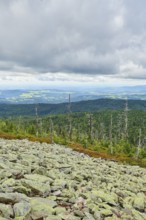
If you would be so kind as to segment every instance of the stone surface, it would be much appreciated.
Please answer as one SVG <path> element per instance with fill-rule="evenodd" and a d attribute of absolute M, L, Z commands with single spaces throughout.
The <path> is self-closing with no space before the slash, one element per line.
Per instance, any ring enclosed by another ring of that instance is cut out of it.
<path fill-rule="evenodd" d="M 140 193 L 135 197 L 133 207 L 138 210 L 143 212 L 145 208 L 145 195 L 142 193 Z"/>
<path fill-rule="evenodd" d="M 16 203 L 13 207 L 14 213 L 16 218 L 17 217 L 22 217 L 26 218 L 30 213 L 31 211 L 31 207 L 30 203 L 26 202 L 23 201 L 23 202 Z"/>
<path fill-rule="evenodd" d="M 60 145 L 54 144 L 39 143 L 37 142 L 33 143 L 26 140 L 8 140 L 0 139 L 0 220 L 10 219 L 23 220 L 37 219 L 56 220 L 112 220 L 116 219 L 131 220 L 141 220 L 146 219 L 146 169 L 135 166 L 123 165 L 115 162 L 90 157 L 81 153 L 75 152 L 70 149 Z"/>
<path fill-rule="evenodd" d="M 1 217 L 8 218 L 8 219 L 14 217 L 14 215 L 13 210 L 11 205 L 7 205 L 0 203 L 0 213 Z"/>
<path fill-rule="evenodd" d="M 47 201 L 36 198 L 33 198 L 33 200 L 32 198 L 30 202 L 31 206 L 31 216 L 33 219 L 37 219 L 44 218 L 51 214 L 54 214 L 55 212 L 55 210 L 53 209 L 51 204 L 49 203 L 47 203 Z"/>

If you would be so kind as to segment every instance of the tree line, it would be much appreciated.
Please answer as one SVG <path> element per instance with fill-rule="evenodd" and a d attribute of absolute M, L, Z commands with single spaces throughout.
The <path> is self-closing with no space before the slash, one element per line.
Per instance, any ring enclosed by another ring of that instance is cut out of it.
<path fill-rule="evenodd" d="M 0 119 L 0 131 L 14 134 L 33 135 L 37 137 L 48 137 L 52 143 L 57 142 L 55 143 L 67 144 L 71 142 L 81 144 L 84 148 L 88 148 L 98 152 L 104 151 L 112 155 L 124 154 L 130 157 L 141 158 L 146 158 L 146 110 L 130 110 L 128 107 L 128 101 L 125 102 L 125 108 L 122 110 L 108 110 L 92 112 L 86 112 L 72 113 L 71 108 L 71 103 L 69 97 L 68 113 L 64 114 L 41 116 L 39 114 L 39 106 L 36 105 L 34 112 L 34 116 L 30 117 L 14 117 L 4 118 Z"/>

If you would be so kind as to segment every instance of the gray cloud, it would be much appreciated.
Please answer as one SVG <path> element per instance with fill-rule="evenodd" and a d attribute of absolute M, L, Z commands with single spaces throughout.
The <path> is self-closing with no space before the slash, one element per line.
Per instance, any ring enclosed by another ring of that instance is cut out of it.
<path fill-rule="evenodd" d="M 43 76 L 39 78 L 44 80 L 44 73 L 50 73 L 54 74 L 59 73 L 77 74 L 107 76 L 115 76 L 119 78 L 132 78 L 130 79 L 146 78 L 146 61 L 145 57 L 146 51 L 146 4 L 145 0 L 138 1 L 134 0 L 70 0 L 0 0 L 0 71 L 6 74 L 8 71 L 21 73 L 43 74 Z M 52 80 L 57 78 L 52 76 Z"/>

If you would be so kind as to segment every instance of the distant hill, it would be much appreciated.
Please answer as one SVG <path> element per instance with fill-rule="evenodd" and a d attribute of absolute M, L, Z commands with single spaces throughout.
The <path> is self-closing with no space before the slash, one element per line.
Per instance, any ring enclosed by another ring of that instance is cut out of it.
<path fill-rule="evenodd" d="M 117 110 L 124 109 L 125 107 L 125 100 L 107 99 L 98 99 L 96 100 L 90 100 L 86 101 L 72 102 L 71 104 L 71 108 L 72 112 L 91 112 L 105 110 L 110 109 Z M 35 115 L 35 104 L 0 104 L 0 117 L 20 116 L 31 116 Z M 39 115 L 56 114 L 66 113 L 68 110 L 67 105 L 68 107 L 68 103 L 52 104 L 44 104 L 40 103 L 39 105 L 38 103 L 38 113 Z M 146 101 L 142 100 L 130 100 L 129 99 L 128 104 L 129 109 L 142 110 L 146 110 Z"/>
<path fill-rule="evenodd" d="M 124 99 L 128 98 L 130 100 L 146 100 L 146 86 L 138 86 L 116 87 L 103 87 L 93 86 L 91 87 L 79 86 L 77 87 L 63 88 L 57 87 L 59 88 L 51 88 L 45 89 L 47 88 L 29 89 L 16 89 L 11 90 L 7 89 L 3 90 L 0 90 L 0 103 L 7 104 L 26 104 L 43 103 L 50 104 L 50 103 L 54 104 L 63 103 L 67 102 L 70 93 L 72 102 L 85 101 L 89 100 L 104 99 Z"/>

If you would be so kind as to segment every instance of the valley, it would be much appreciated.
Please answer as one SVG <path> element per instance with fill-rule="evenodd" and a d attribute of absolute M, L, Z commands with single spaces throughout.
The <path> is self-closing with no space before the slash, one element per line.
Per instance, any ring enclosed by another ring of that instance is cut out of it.
<path fill-rule="evenodd" d="M 66 87 L 63 88 L 58 86 L 58 88 L 50 88 L 28 89 L 17 89 L 10 90 L 6 89 L 0 90 L 0 103 L 15 104 L 35 104 L 39 103 L 54 104 L 68 102 L 68 97 L 70 93 L 72 102 L 83 101 L 101 99 L 125 99 L 127 98 L 133 100 L 146 100 L 146 86 L 140 86 L 118 87 L 96 87 L 95 84 L 92 88 L 92 86 L 88 87 L 83 86 L 73 87 L 71 86 L 70 88 Z"/>

